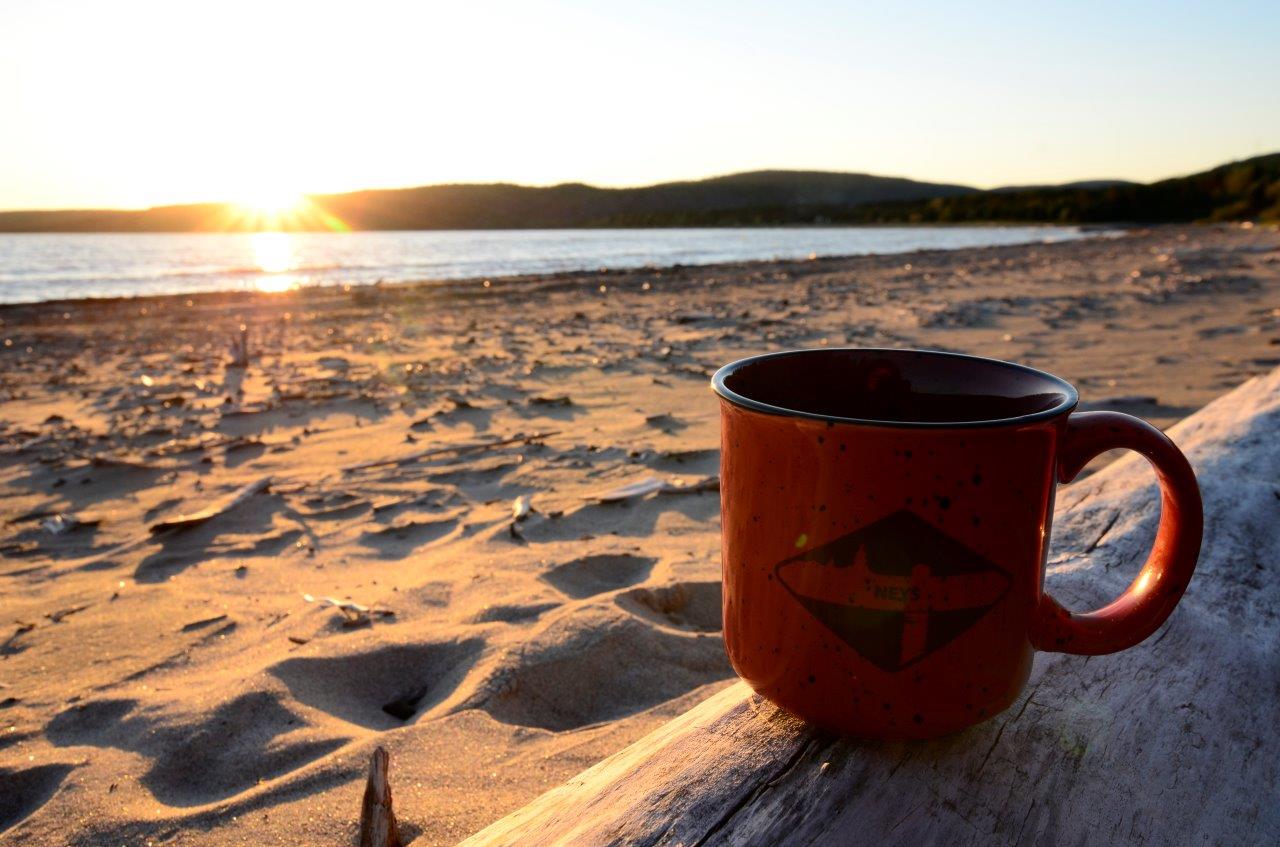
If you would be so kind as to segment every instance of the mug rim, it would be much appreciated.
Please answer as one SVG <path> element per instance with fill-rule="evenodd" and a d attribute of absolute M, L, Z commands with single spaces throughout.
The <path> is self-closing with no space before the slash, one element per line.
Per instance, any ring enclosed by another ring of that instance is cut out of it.
<path fill-rule="evenodd" d="M 988 428 L 1023 425 L 1048 420 L 1073 410 L 1079 403 L 1079 393 L 1071 383 L 1053 374 L 1025 365 L 998 359 L 959 353 L 911 348 L 855 347 L 819 347 L 815 348 L 799 348 L 755 355 L 728 363 L 717 370 L 711 379 L 711 387 L 722 400 L 749 411 L 777 416 L 807 419 L 823 422 L 892 428 L 924 429 Z M 902 421 L 843 417 L 772 405 L 740 395 L 727 387 L 724 381 L 740 369 L 764 360 L 823 353 L 853 352 L 892 354 L 911 354 L 986 363 L 1014 370 L 1037 377 L 1060 388 L 1064 396 L 1062 401 L 1047 409 L 1019 416 L 967 421 Z"/>

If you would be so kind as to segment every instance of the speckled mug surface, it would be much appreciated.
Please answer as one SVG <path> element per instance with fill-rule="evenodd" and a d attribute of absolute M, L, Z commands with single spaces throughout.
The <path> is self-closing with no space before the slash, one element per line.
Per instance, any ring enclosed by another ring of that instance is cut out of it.
<path fill-rule="evenodd" d="M 757 356 L 725 366 L 712 379 L 722 412 L 723 632 L 733 667 L 759 694 L 826 730 L 870 738 L 927 738 L 956 731 L 995 715 L 1015 701 L 1028 677 L 1034 650 L 1100 654 L 1132 647 L 1154 632 L 1177 604 L 1194 571 L 1203 526 L 1199 490 L 1189 464 L 1165 435 L 1139 419 L 1113 412 L 1074 413 L 1079 395 L 1070 384 L 1049 374 L 1007 362 L 940 352 L 857 348 L 803 350 Z M 1153 463 L 1163 491 L 1161 521 L 1152 555 L 1127 592 L 1102 610 L 1081 614 L 1067 611 L 1042 590 L 1056 483 L 1070 481 L 1092 457 L 1117 447 L 1138 450 Z"/>

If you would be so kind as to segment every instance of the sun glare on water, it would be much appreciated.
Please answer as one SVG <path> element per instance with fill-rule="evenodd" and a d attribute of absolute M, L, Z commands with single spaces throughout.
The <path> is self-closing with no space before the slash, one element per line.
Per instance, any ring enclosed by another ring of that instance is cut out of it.
<path fill-rule="evenodd" d="M 265 292 L 282 292 L 298 287 L 307 280 L 298 270 L 300 261 L 298 253 L 300 233 L 313 232 L 350 232 L 350 227 L 308 196 L 265 187 L 241 195 L 241 200 L 225 206 L 231 215 L 222 222 L 222 229 L 247 232 L 251 268 L 257 270 L 252 283 L 257 290 Z"/>
<path fill-rule="evenodd" d="M 264 275 L 256 279 L 255 286 L 260 290 L 266 292 L 277 292 L 284 291 L 294 286 L 296 281 L 292 274 L 287 273 L 294 265 L 295 260 L 292 239 L 289 234 L 281 232 L 257 232 L 249 236 L 254 262 Z"/>

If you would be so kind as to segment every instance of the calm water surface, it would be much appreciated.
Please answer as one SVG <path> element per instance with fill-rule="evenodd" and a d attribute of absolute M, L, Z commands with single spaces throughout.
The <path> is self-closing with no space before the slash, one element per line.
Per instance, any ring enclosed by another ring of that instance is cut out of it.
<path fill-rule="evenodd" d="M 294 286 L 483 277 L 579 270 L 787 258 L 905 252 L 920 249 L 945 249 L 1069 240 L 1089 235 L 1074 227 L 1009 227 L 905 227 L 462 231 L 413 232 L 202 234 L 39 234 L 0 235 L 0 302 L 31 302 L 57 299 L 249 289 L 280 291 Z"/>

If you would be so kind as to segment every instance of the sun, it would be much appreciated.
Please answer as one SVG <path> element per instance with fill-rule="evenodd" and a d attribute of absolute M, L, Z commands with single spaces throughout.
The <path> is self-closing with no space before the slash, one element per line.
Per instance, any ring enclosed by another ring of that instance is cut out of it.
<path fill-rule="evenodd" d="M 349 232 L 350 228 L 342 219 L 324 207 L 322 197 L 304 194 L 270 181 L 249 183 L 244 190 L 230 196 L 238 198 L 219 205 L 207 228 L 216 231 L 251 232 L 303 232 L 316 231 Z"/>
<path fill-rule="evenodd" d="M 243 196 L 237 205 L 245 212 L 256 217 L 267 219 L 280 219 L 299 212 L 305 205 L 306 201 L 302 194 L 276 189 L 263 189 Z"/>

